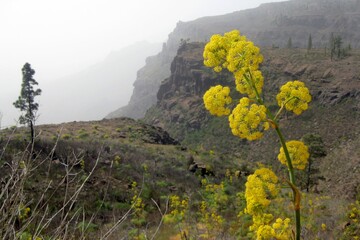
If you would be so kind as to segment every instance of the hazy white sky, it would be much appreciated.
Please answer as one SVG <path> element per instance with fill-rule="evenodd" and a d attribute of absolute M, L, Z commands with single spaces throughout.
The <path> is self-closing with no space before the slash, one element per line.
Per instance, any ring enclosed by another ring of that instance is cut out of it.
<path fill-rule="evenodd" d="M 19 94 L 21 82 L 21 67 L 28 61 L 36 71 L 35 78 L 40 84 L 45 81 L 53 81 L 63 76 L 74 73 L 105 58 L 109 52 L 120 49 L 134 42 L 145 40 L 152 42 L 165 42 L 169 33 L 174 29 L 178 21 L 189 21 L 200 17 L 224 14 L 243 9 L 256 7 L 262 2 L 273 2 L 282 0 L 184 0 L 180 1 L 158 0 L 131 0 L 125 1 L 115 0 L 0 0 L 0 110 L 3 114 L 3 126 L 13 122 L 15 110 L 11 110 L 13 102 Z"/>

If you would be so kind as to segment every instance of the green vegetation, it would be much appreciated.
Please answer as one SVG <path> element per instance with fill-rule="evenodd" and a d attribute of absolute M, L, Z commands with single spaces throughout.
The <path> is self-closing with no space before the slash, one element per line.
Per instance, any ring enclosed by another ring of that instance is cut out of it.
<path fill-rule="evenodd" d="M 275 114 L 273 120 L 270 115 L 260 121 L 260 128 L 254 128 L 246 137 L 255 138 L 262 134 L 263 140 L 253 141 L 243 140 L 232 134 L 232 129 L 226 127 L 229 119 L 212 117 L 205 113 L 201 97 L 205 89 L 220 80 L 221 85 L 231 86 L 233 79 L 228 72 L 216 73 L 202 67 L 202 48 L 186 43 L 183 50 L 190 49 L 190 53 L 181 57 L 184 65 L 196 68 L 188 70 L 199 80 L 195 85 L 180 86 L 173 95 L 150 110 L 151 118 L 158 122 L 180 141 L 181 145 L 161 129 L 127 118 L 89 122 L 78 122 L 55 125 L 38 126 L 40 134 L 31 146 L 26 143 L 27 129 L 13 127 L 0 132 L 0 177 L 2 184 L 0 195 L 0 238 L 7 239 L 207 239 L 255 239 L 259 232 L 272 228 L 278 239 L 289 239 L 289 228 L 295 232 L 294 209 L 300 202 L 303 239 L 356 239 L 359 234 L 359 201 L 360 192 L 357 181 L 359 152 L 359 132 L 353 125 L 358 119 L 358 102 L 349 89 L 343 90 L 338 73 L 350 68 L 358 69 L 359 55 L 354 49 L 349 59 L 337 59 L 331 63 L 320 49 L 265 49 L 265 58 L 270 60 L 259 69 L 267 80 L 261 94 L 251 93 L 238 76 L 236 84 L 249 95 L 249 102 L 241 101 L 242 107 L 248 108 L 250 116 L 262 112 L 263 108 L 250 109 L 253 104 L 262 105 L 259 100 L 268 103 L 267 111 Z M 300 117 L 284 112 L 288 103 L 295 109 L 297 104 L 283 98 L 295 86 L 294 81 L 279 92 L 285 93 L 277 99 L 272 98 L 279 90 L 279 86 L 294 77 L 300 77 L 310 86 L 315 101 Z M 280 142 L 274 131 L 266 131 L 281 125 L 284 136 L 294 139 L 301 139 L 308 147 L 309 156 L 308 165 L 304 166 L 305 159 L 295 159 L 291 149 L 304 151 L 301 144 L 285 143 L 294 167 L 305 168 L 305 171 L 294 170 L 297 188 L 287 182 L 288 175 L 286 151 L 277 149 Z M 216 114 L 230 113 L 239 103 L 240 95 L 235 88 L 217 87 L 211 94 L 223 96 L 224 109 L 214 109 Z M 347 82 L 355 86 L 352 75 L 346 77 Z M 260 215 L 251 205 L 257 205 L 262 210 Z M 297 191 L 301 191 L 301 201 L 295 198 Z M 191 64 L 186 63 L 186 57 L 190 58 Z M 229 95 L 233 101 L 229 104 Z M 274 161 L 279 154 L 279 161 Z"/>
<path fill-rule="evenodd" d="M 343 47 L 344 42 L 343 41 L 341 36 L 339 35 L 335 35 L 332 33 L 330 37 L 330 44 L 329 42 L 330 48 L 330 59 L 332 60 L 335 58 L 340 59 L 345 57 L 349 55 L 351 50 L 351 47 L 350 43 L 347 47 Z"/>

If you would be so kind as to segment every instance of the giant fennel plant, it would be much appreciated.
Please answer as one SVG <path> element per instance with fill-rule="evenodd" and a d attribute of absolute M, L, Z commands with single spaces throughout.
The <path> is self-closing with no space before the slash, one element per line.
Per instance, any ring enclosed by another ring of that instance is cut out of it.
<path fill-rule="evenodd" d="M 262 97 L 262 91 L 264 80 L 259 67 L 263 60 L 260 49 L 238 31 L 234 30 L 223 35 L 213 35 L 205 47 L 203 55 L 205 66 L 212 68 L 216 73 L 226 69 L 234 75 L 236 90 L 245 96 L 238 101 L 233 100 L 230 95 L 230 87 L 218 85 L 210 88 L 203 96 L 205 108 L 212 114 L 218 116 L 228 116 L 230 129 L 234 135 L 251 141 L 262 138 L 265 131 L 272 129 L 276 131 L 281 143 L 281 147 L 278 156 L 279 161 L 287 167 L 289 174 L 289 178 L 287 182 L 292 190 L 295 216 L 295 221 L 288 219 L 276 218 L 269 209 L 269 205 L 278 195 L 280 191 L 280 184 L 278 178 L 272 170 L 262 167 L 249 176 L 247 180 L 245 194 L 247 204 L 245 212 L 252 216 L 253 223 L 249 230 L 254 232 L 257 239 L 300 239 L 300 198 L 301 194 L 296 185 L 294 173 L 294 168 L 304 170 L 309 157 L 308 148 L 303 142 L 295 140 L 286 142 L 279 125 L 278 117 L 283 110 L 291 111 L 298 115 L 308 108 L 308 103 L 312 100 L 308 89 L 302 81 L 290 81 L 281 87 L 276 97 L 279 108 L 277 114 L 272 114 L 266 106 Z M 292 232 L 293 222 L 295 222 L 296 232 Z"/>

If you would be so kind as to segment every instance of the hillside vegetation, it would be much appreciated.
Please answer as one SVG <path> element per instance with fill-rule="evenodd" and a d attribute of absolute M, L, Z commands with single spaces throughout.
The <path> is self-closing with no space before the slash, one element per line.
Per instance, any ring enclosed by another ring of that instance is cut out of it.
<path fill-rule="evenodd" d="M 176 229 L 169 230 L 161 225 L 161 215 L 167 211 L 170 195 L 192 194 L 195 199 L 199 199 L 198 191 L 201 187 L 201 179 L 206 176 L 219 180 L 225 175 L 226 169 L 238 169 L 241 163 L 227 162 L 222 161 L 227 156 L 203 151 L 189 151 L 161 129 L 127 118 L 88 122 L 75 122 L 56 125 L 43 125 L 38 127 L 36 140 L 33 146 L 28 145 L 28 132 L 26 128 L 13 128 L 0 131 L 0 152 L 2 188 L 0 198 L 1 215 L 0 222 L 0 236 L 5 239 L 27 239 L 26 236 L 40 237 L 36 239 L 56 238 L 61 239 L 116 239 L 124 237 L 134 237 L 145 232 L 150 236 L 155 235 L 157 226 L 162 227 L 163 234 L 176 235 Z M 140 199 L 144 205 L 141 207 L 144 214 L 139 221 L 134 199 Z"/>
<path fill-rule="evenodd" d="M 251 143 L 232 136 L 226 118 L 213 118 L 205 111 L 202 101 L 202 95 L 207 88 L 219 82 L 230 86 L 233 80 L 228 72 L 218 74 L 204 68 L 202 57 L 204 43 L 185 43 L 179 50 L 171 66 L 171 76 L 163 82 L 157 95 L 159 103 L 147 112 L 144 121 L 122 118 L 89 122 L 73 122 L 56 125 L 42 125 L 37 127 L 37 136 L 34 146 L 28 146 L 28 130 L 24 128 L 11 128 L 3 130 L 0 134 L 2 190 L 0 201 L 2 214 L 0 225 L 13 227 L 1 229 L 2 235 L 22 239 L 29 237 L 71 239 L 182 239 L 185 235 L 200 239 L 252 239 L 253 234 L 249 229 L 252 220 L 245 212 L 244 184 L 247 178 L 260 163 L 271 167 L 283 179 L 287 175 L 276 159 L 278 144 L 273 133 L 267 133 L 266 139 Z M 303 237 L 308 240 L 317 236 L 321 239 L 347 239 L 358 234 L 359 228 L 357 221 L 360 207 L 355 200 L 359 198 L 358 178 L 359 150 L 360 145 L 359 132 L 359 75 L 360 54 L 353 50 L 349 56 L 331 61 L 323 50 L 281 49 L 264 49 L 264 61 L 261 67 L 265 77 L 266 99 L 271 99 L 282 83 L 291 79 L 300 79 L 308 85 L 314 100 L 309 110 L 299 117 L 289 114 L 283 115 L 280 120 L 285 134 L 290 138 L 317 139 L 317 157 L 313 159 L 310 189 L 306 194 L 307 176 L 297 172 L 303 194 L 302 205 Z M 273 209 L 285 216 L 291 216 L 291 207 L 284 203 L 289 197 L 288 189 L 284 188 L 280 199 Z"/>

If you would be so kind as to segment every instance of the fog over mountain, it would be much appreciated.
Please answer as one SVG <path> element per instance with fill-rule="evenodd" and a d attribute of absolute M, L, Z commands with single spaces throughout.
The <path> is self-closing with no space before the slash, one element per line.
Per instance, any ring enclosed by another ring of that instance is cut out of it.
<path fill-rule="evenodd" d="M 284 1 L 282 0 L 259 0 L 245 1 L 229 0 L 225 1 L 217 0 L 200 0 L 196 1 L 184 0 L 180 4 L 162 0 L 148 1 L 144 0 L 126 1 L 109 0 L 105 1 L 97 0 L 58 1 L 36 0 L 32 1 L 22 0 L 0 0 L 0 27 L 1 31 L 0 46 L 0 111 L 3 116 L 0 120 L 2 127 L 14 125 L 20 114 L 12 105 L 19 95 L 22 77 L 21 68 L 27 61 L 36 72 L 34 77 L 43 91 L 42 95 L 36 99 L 40 102 L 39 112 L 40 116 L 37 123 L 55 123 L 65 121 L 98 119 L 100 115 L 104 116 L 108 113 L 124 105 L 131 96 L 125 97 L 133 91 L 121 85 L 124 77 L 118 78 L 115 85 L 110 86 L 110 82 L 117 77 L 110 74 L 113 69 L 109 72 L 104 68 L 97 66 L 106 63 L 109 59 L 102 61 L 112 51 L 116 51 L 139 41 L 157 42 L 161 43 L 166 41 L 168 34 L 175 28 L 177 21 L 188 21 L 205 16 L 212 16 L 255 7 L 264 2 Z M 129 59 L 119 61 L 117 66 L 124 66 L 126 62 L 131 63 L 131 54 L 127 54 Z M 154 52 L 145 52 L 141 49 L 135 50 L 136 54 L 143 52 L 143 57 L 154 55 Z M 141 68 L 143 64 L 125 67 L 127 69 L 136 69 L 134 73 Z M 100 96 L 98 91 L 89 90 L 93 86 L 102 91 L 105 96 Z M 87 78 L 87 86 L 82 82 L 82 78 Z M 119 95 L 112 94 L 118 90 Z M 95 78 L 100 81 L 95 84 Z M 94 102 L 96 98 L 100 102 Z M 76 86 L 80 88 L 75 90 Z M 76 82 L 81 79 L 80 83 Z"/>
<path fill-rule="evenodd" d="M 41 113 L 39 120 L 40 123 L 45 121 L 52 123 L 56 123 L 69 121 L 90 120 L 97 120 L 102 119 L 105 115 L 116 107 L 126 105 L 130 99 L 137 70 L 145 65 L 145 58 L 159 52 L 161 48 L 161 43 L 139 42 L 123 49 L 110 53 L 103 61 L 91 66 L 80 72 L 51 82 L 43 82 L 40 87 L 43 91 L 42 95 L 39 97 Z"/>

